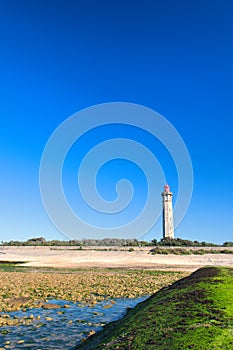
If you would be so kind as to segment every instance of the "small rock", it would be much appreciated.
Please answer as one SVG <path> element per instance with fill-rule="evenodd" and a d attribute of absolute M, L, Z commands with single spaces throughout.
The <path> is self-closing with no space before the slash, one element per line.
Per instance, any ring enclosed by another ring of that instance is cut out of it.
<path fill-rule="evenodd" d="M 91 330 L 88 334 L 88 336 L 91 336 L 95 334 L 96 332 L 93 330 Z"/>
<path fill-rule="evenodd" d="M 62 308 L 61 307 L 61 306 L 57 304 L 53 304 L 51 303 L 49 304 L 44 304 L 42 307 L 42 308 L 47 310 L 48 309 Z"/>
<path fill-rule="evenodd" d="M 54 319 L 51 317 L 46 317 L 44 318 L 48 321 L 52 321 Z"/>

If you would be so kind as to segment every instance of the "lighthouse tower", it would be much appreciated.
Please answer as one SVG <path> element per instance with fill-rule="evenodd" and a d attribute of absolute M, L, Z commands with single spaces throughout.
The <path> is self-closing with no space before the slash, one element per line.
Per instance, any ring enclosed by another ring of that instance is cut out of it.
<path fill-rule="evenodd" d="M 163 204 L 163 238 L 167 238 L 174 239 L 174 230 L 173 217 L 172 198 L 173 194 L 170 190 L 170 186 L 169 185 L 165 185 L 164 188 L 164 192 L 162 192 Z"/>

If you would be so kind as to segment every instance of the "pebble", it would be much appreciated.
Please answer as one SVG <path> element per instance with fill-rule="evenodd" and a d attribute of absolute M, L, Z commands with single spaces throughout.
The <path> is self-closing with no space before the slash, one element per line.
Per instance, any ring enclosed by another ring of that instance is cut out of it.
<path fill-rule="evenodd" d="M 45 304 L 41 307 L 44 309 L 50 309 L 61 308 L 61 306 L 57 304 Z"/>
<path fill-rule="evenodd" d="M 88 334 L 88 336 L 91 336 L 95 334 L 96 332 L 93 330 L 91 330 Z"/>
<path fill-rule="evenodd" d="M 48 321 L 52 321 L 54 319 L 51 317 L 46 317 L 44 318 Z"/>

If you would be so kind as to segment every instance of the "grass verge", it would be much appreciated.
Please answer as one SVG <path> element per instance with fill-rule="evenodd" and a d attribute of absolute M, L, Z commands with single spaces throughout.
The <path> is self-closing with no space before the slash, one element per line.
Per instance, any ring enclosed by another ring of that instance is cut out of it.
<path fill-rule="evenodd" d="M 83 343 L 77 346 L 76 349 L 94 350 L 127 349 L 133 350 L 166 349 L 193 349 L 197 350 L 222 349 L 233 349 L 233 270 L 229 268 L 219 267 L 207 267 L 198 270 L 189 276 L 182 279 L 167 287 L 163 288 L 158 292 L 145 301 L 129 311 L 123 319 L 112 323 L 105 326 L 103 331 L 92 336 Z"/>

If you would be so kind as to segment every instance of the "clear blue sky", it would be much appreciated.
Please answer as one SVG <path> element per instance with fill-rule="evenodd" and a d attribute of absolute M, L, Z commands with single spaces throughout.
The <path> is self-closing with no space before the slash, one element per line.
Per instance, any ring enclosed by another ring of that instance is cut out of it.
<path fill-rule="evenodd" d="M 39 187 L 39 168 L 41 156 L 47 140 L 58 125 L 75 112 L 95 104 L 116 101 L 130 102 L 147 106 L 157 111 L 169 120 L 179 132 L 186 144 L 192 160 L 194 172 L 194 187 L 192 201 L 186 216 L 176 231 L 176 236 L 193 240 L 221 242 L 233 240 L 232 216 L 233 212 L 233 138 L 232 134 L 233 124 L 233 3 L 229 0 L 162 1 L 150 0 L 84 1 L 4 0 L 0 2 L 0 78 L 1 97 L 0 110 L 1 122 L 0 133 L 1 155 L 0 196 L 0 241 L 22 240 L 41 235 L 49 239 L 64 239 L 63 235 L 52 225 L 43 207 Z M 177 182 L 172 167 L 164 165 L 167 178 L 176 196 Z M 124 177 L 130 164 L 113 163 L 113 170 Z M 100 191 L 104 197 L 109 195 L 108 186 L 113 184 L 107 180 L 101 182 Z M 110 169 L 103 170 L 101 175 L 112 180 Z M 151 231 L 145 239 L 160 238 L 159 234 Z M 158 150 L 157 157 L 163 164 L 163 150 Z M 63 183 L 71 190 L 69 176 Z M 144 190 L 137 197 L 144 201 Z M 67 197 L 76 205 L 72 196 L 67 193 Z M 67 163 L 67 169 L 71 169 L 73 162 Z M 139 179 L 143 175 L 137 170 Z M 98 136 L 93 135 L 94 139 L 98 142 Z"/>

